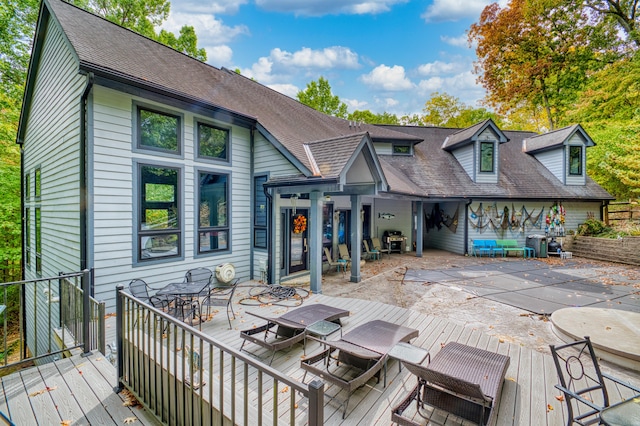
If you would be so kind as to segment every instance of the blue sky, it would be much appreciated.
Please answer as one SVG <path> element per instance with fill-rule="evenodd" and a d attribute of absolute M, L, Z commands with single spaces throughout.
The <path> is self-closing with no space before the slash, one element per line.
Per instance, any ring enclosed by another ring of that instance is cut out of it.
<path fill-rule="evenodd" d="M 242 74 L 294 98 L 299 90 L 304 90 L 309 82 L 323 76 L 328 80 L 335 95 L 348 105 L 350 111 L 367 109 L 375 113 L 389 112 L 398 115 L 421 113 L 425 103 L 434 91 L 445 92 L 472 106 L 485 95 L 472 70 L 475 52 L 467 43 L 466 32 L 471 24 L 476 21 L 489 0 L 183 0 L 171 0 L 171 15 L 162 27 L 177 33 L 182 25 L 193 25 L 199 38 L 199 46 L 206 48 L 209 64 L 221 68 L 240 69 Z"/>

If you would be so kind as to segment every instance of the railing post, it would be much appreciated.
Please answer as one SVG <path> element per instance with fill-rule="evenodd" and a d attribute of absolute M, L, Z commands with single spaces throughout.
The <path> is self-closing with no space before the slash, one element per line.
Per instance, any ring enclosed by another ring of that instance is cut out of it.
<path fill-rule="evenodd" d="M 82 277 L 83 299 L 83 351 L 84 351 L 83 355 L 89 355 L 91 347 L 90 342 L 90 303 L 91 275 L 90 270 L 84 269 Z"/>
<path fill-rule="evenodd" d="M 319 380 L 315 380 L 309 383 L 309 413 L 308 422 L 309 426 L 321 426 L 324 422 L 324 382 Z"/>
<path fill-rule="evenodd" d="M 124 368 L 123 339 L 124 304 L 124 298 L 121 294 L 125 287 L 121 284 L 116 285 L 116 337 L 117 359 L 117 385 L 114 392 L 119 393 L 124 388 L 120 379 L 124 376 Z"/>
<path fill-rule="evenodd" d="M 99 351 L 104 355 L 106 351 L 106 334 L 105 325 L 106 305 L 104 302 L 100 302 L 98 306 L 98 339 L 97 346 Z"/>

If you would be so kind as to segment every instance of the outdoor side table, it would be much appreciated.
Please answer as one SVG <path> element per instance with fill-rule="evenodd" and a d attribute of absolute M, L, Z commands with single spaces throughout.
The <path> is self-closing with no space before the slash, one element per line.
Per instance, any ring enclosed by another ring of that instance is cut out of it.
<path fill-rule="evenodd" d="M 401 361 L 409 362 L 413 364 L 420 364 L 426 359 L 429 354 L 429 352 L 423 348 L 412 345 L 409 343 L 399 342 L 388 352 L 388 356 L 395 359 L 399 360 L 399 371 L 401 371 L 402 365 Z"/>
<path fill-rule="evenodd" d="M 334 322 L 323 320 L 315 322 L 306 327 L 305 333 L 311 334 L 320 337 L 322 340 L 326 340 L 326 337 L 340 330 L 341 338 L 342 336 L 342 329 L 340 324 Z M 305 341 L 304 350 L 305 355 L 306 353 L 306 343 Z"/>

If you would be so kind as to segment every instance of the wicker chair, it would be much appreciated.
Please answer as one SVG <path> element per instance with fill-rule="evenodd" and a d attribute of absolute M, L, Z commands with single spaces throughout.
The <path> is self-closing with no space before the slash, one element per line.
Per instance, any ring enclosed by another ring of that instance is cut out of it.
<path fill-rule="evenodd" d="M 496 405 L 499 401 L 507 368 L 510 360 L 508 356 L 503 355 L 454 342 L 450 342 L 435 355 L 428 365 L 418 365 L 403 361 L 402 363 L 418 380 L 418 384 L 400 404 L 392 410 L 392 420 L 400 425 L 415 426 L 420 425 L 413 420 L 413 416 L 408 416 L 404 413 L 415 399 L 417 415 L 422 416 L 420 410 L 425 404 L 442 409 L 462 418 L 473 421 L 480 425 L 492 424 Z"/>

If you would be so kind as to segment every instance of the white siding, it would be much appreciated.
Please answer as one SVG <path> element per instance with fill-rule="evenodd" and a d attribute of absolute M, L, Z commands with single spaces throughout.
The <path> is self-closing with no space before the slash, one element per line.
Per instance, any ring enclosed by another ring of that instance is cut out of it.
<path fill-rule="evenodd" d="M 465 250 L 464 246 L 465 224 L 465 215 L 464 211 L 465 207 L 464 203 L 440 203 L 439 208 L 447 215 L 453 217 L 458 208 L 458 225 L 455 233 L 443 224 L 440 230 L 436 227 L 427 230 L 426 223 L 423 227 L 423 244 L 425 248 L 444 250 L 454 253 L 460 254 L 464 254 Z M 424 203 L 424 210 L 425 213 L 431 215 L 434 208 L 434 204 L 430 204 Z M 421 219 L 424 221 L 425 217 L 424 212 Z"/>
<path fill-rule="evenodd" d="M 527 213 L 534 218 L 542 211 L 542 215 L 535 225 L 531 225 L 531 221 L 526 221 L 524 227 L 502 229 L 488 225 L 482 228 L 478 228 L 470 225 L 477 222 L 477 218 L 466 218 L 469 222 L 469 250 L 471 246 L 471 241 L 475 239 L 516 239 L 520 245 L 525 245 L 527 236 L 532 235 L 545 235 L 545 218 L 555 201 L 551 200 L 544 202 L 534 202 L 526 200 L 516 200 L 512 202 L 497 202 L 495 205 L 499 214 L 503 213 L 504 207 L 508 207 L 510 217 L 514 208 L 516 212 L 516 219 L 522 223 L 524 217 L 520 215 L 523 205 Z M 596 218 L 600 218 L 600 203 L 596 202 L 583 203 L 579 202 L 565 202 L 561 204 L 565 209 L 565 232 L 574 231 L 588 218 L 588 213 L 593 213 Z M 494 203 L 488 201 L 482 203 L 483 209 L 487 215 L 489 207 L 493 207 Z M 475 202 L 470 205 L 469 214 L 473 211 L 477 211 L 480 203 Z M 494 224 L 498 224 L 499 219 L 494 218 Z"/>
<path fill-rule="evenodd" d="M 555 150 L 546 151 L 534 154 L 535 158 L 550 171 L 551 171 L 556 178 L 561 182 L 565 183 L 564 175 L 565 171 L 564 164 L 564 157 L 562 149 L 553 149 Z"/>
<path fill-rule="evenodd" d="M 380 143 L 374 143 L 374 148 L 377 155 L 392 155 L 393 153 L 392 144 L 390 143 L 382 143 L 378 142 Z"/>
<path fill-rule="evenodd" d="M 401 231 L 403 235 L 407 237 L 406 245 L 410 248 L 413 242 L 411 236 L 413 235 L 412 224 L 412 202 L 408 200 L 404 201 L 400 200 L 374 199 L 372 211 L 372 220 L 373 224 L 372 237 L 378 237 L 383 244 L 383 232 L 388 230 Z M 396 216 L 391 219 L 378 218 L 378 214 L 389 213 Z"/>
<path fill-rule="evenodd" d="M 474 145 L 470 144 L 455 150 L 452 153 L 462 167 L 472 180 L 475 182 L 474 163 Z"/>
<path fill-rule="evenodd" d="M 72 272 L 80 269 L 79 218 L 79 176 L 80 172 L 79 145 L 80 138 L 79 133 L 80 98 L 86 82 L 86 78 L 78 74 L 78 65 L 57 25 L 49 23 L 42 49 L 41 61 L 35 77 L 31 109 L 27 121 L 27 129 L 24 142 L 24 171 L 30 174 L 32 196 L 34 185 L 34 169 L 41 168 L 41 200 L 31 197 L 26 206 L 31 208 L 31 265 L 25 269 L 25 278 L 30 279 L 36 278 L 35 263 L 35 207 L 41 207 L 42 265 L 42 277 L 56 276 L 60 272 Z M 44 296 L 36 291 L 37 301 L 28 297 L 25 304 L 28 331 L 36 328 L 36 332 L 28 332 L 27 344 L 32 351 L 46 352 L 49 343 L 44 336 L 50 336 L 47 318 L 40 317 L 37 325 L 32 324 L 35 303 L 39 304 L 38 312 L 45 312 Z M 37 339 L 39 348 L 35 348 L 36 334 L 41 337 Z"/>
<path fill-rule="evenodd" d="M 173 109 L 176 113 L 183 114 L 183 156 L 170 157 L 166 156 L 157 157 L 150 153 L 132 151 L 133 100 L 151 105 L 156 103 L 101 87 L 95 87 L 93 99 L 93 129 L 94 141 L 92 154 L 93 168 L 93 201 L 91 207 L 93 215 L 93 260 L 96 278 L 95 293 L 96 298 L 106 301 L 108 309 L 113 309 L 116 284 L 126 285 L 131 279 L 141 278 L 154 287 L 160 287 L 176 280 L 181 281 L 188 269 L 202 266 L 214 269 L 217 265 L 228 262 L 236 266 L 236 277 L 245 280 L 249 279 L 251 206 L 250 133 L 246 128 L 231 127 L 231 164 L 214 164 L 196 160 L 193 125 L 196 117 L 190 112 Z M 136 223 L 133 217 L 135 192 L 133 186 L 135 170 L 134 159 L 182 168 L 183 234 L 183 247 L 184 259 L 151 265 L 134 265 L 133 241 Z M 229 173 L 230 185 L 230 252 L 204 256 L 196 256 L 197 175 L 198 170 Z M 171 109 L 165 105 L 157 104 L 160 108 Z M 197 116 L 210 122 L 212 118 Z M 226 123 L 217 123 L 227 128 Z"/>

